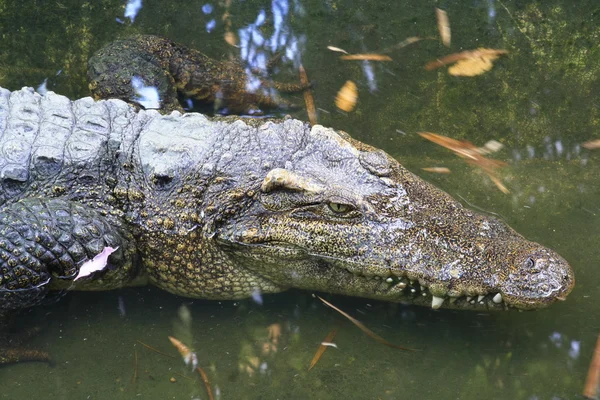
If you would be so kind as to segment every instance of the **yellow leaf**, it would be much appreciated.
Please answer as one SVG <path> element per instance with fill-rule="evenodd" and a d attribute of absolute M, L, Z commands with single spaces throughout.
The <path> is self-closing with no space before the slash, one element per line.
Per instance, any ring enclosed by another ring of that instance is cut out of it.
<path fill-rule="evenodd" d="M 446 47 L 450 47 L 451 37 L 451 33 L 449 19 L 446 12 L 436 7 L 436 16 L 438 28 L 442 42 Z"/>
<path fill-rule="evenodd" d="M 335 101 L 336 106 L 340 109 L 347 112 L 351 112 L 355 107 L 358 97 L 358 93 L 356 84 L 352 81 L 348 80 L 342 87 L 338 92 Z"/>
<path fill-rule="evenodd" d="M 600 139 L 596 139 L 596 140 L 589 141 L 583 144 L 582 146 L 587 149 L 596 149 L 600 148 Z"/>
<path fill-rule="evenodd" d="M 435 173 L 447 174 L 451 173 L 451 170 L 449 168 L 445 167 L 428 167 L 426 168 L 421 168 L 425 171 Z"/>
<path fill-rule="evenodd" d="M 479 57 L 481 58 L 473 58 L 461 60 L 457 62 L 452 66 L 448 68 L 448 74 L 455 76 L 476 76 L 484 73 L 492 69 L 493 65 L 492 60 L 489 58 Z"/>
<path fill-rule="evenodd" d="M 224 38 L 227 43 L 232 46 L 236 46 L 237 44 L 237 39 L 236 34 L 230 31 L 227 31 L 225 34 Z"/>

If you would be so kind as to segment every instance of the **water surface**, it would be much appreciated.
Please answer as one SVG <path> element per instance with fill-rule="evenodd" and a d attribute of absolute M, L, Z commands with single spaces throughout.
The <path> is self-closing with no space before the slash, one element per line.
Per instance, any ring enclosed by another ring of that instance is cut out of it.
<path fill-rule="evenodd" d="M 499 215 L 524 236 L 555 249 L 573 265 L 578 283 L 567 301 L 537 312 L 495 314 L 442 311 L 335 296 L 328 298 L 394 344 L 421 349 L 417 352 L 401 352 L 375 342 L 304 291 L 263 297 L 263 305 L 251 300 L 234 302 L 191 301 L 150 288 L 131 288 L 113 292 L 69 294 L 54 305 L 38 308 L 23 317 L 22 324 L 41 324 L 45 329 L 30 344 L 50 351 L 56 365 L 29 363 L 0 368 L 0 398 L 91 399 L 207 399 L 199 377 L 187 369 L 166 338 L 171 334 L 192 345 L 220 399 L 395 399 L 399 398 L 450 399 L 571 399 L 580 394 L 600 324 L 599 287 L 600 151 L 582 149 L 581 143 L 600 137 L 600 5 L 594 1 L 505 1 L 439 2 L 320 0 L 231 1 L 225 21 L 226 4 L 207 1 L 126 2 L 110 0 L 88 2 L 74 1 L 0 1 L 0 85 L 13 90 L 27 85 L 76 98 L 89 95 L 85 76 L 87 58 L 107 42 L 137 33 L 159 34 L 198 49 L 214 58 L 239 57 L 254 65 L 277 52 L 286 54 L 276 73 L 277 80 L 296 81 L 298 64 L 303 64 L 313 82 L 320 123 L 350 132 L 355 138 L 386 150 L 411 170 L 452 194 L 470 207 Z M 484 173 L 417 135 L 418 131 L 430 131 L 482 145 L 493 138 L 505 146 L 492 156 L 509 164 L 498 172 L 511 193 L 502 194 Z M 424 71 L 424 63 L 443 55 L 480 47 L 509 50 L 487 74 L 470 78 L 452 77 L 444 70 Z M 358 83 L 359 105 L 351 114 L 337 111 L 333 102 L 337 91 L 347 79 Z M 389 51 L 392 63 L 341 61 L 328 44 L 356 53 Z M 446 9 L 452 26 L 452 46 L 446 49 L 437 38 L 434 7 Z M 306 370 L 319 344 L 337 324 L 341 325 L 335 343 L 311 372 Z M 448 175 L 434 175 L 420 168 L 444 165 L 453 171 Z M 415 36 L 428 39 L 398 49 L 399 42 Z M 235 34 L 239 47 L 232 47 L 224 39 L 227 30 Z M 139 341 L 175 357 L 169 357 L 147 350 Z M 302 107 L 291 115 L 306 120 Z M 302 105 L 301 95 L 289 99 Z"/>

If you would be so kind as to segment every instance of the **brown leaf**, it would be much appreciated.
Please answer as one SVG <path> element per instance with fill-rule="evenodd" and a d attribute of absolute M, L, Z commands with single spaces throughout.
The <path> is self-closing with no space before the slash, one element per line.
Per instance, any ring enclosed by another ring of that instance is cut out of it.
<path fill-rule="evenodd" d="M 499 56 L 508 54 L 508 51 L 496 49 L 478 48 L 478 49 L 451 54 L 433 61 L 429 62 L 425 65 L 425 70 L 431 70 L 447 65 L 454 63 L 461 60 L 484 58 L 489 60 L 490 62 L 496 60 Z"/>
<path fill-rule="evenodd" d="M 506 194 L 510 192 L 502 183 L 498 177 L 496 171 L 499 168 L 507 165 L 505 162 L 484 157 L 483 154 L 482 148 L 478 147 L 467 141 L 460 141 L 441 135 L 429 132 L 419 132 L 418 134 L 423 137 L 454 152 L 459 156 L 466 159 L 468 163 L 472 164 L 484 170 L 484 171 L 498 188 L 500 190 Z"/>
<path fill-rule="evenodd" d="M 237 39 L 236 34 L 230 31 L 227 31 L 224 36 L 224 40 L 230 45 L 232 46 L 236 46 L 237 44 Z"/>
<path fill-rule="evenodd" d="M 471 143 L 467 141 L 461 141 L 457 140 L 441 135 L 429 132 L 418 132 L 419 135 L 435 143 L 453 151 L 458 155 L 464 158 L 469 158 L 475 160 L 478 153 L 477 153 L 476 149 L 478 148 Z"/>
<path fill-rule="evenodd" d="M 204 370 L 200 367 L 196 368 L 200 375 L 202 379 L 205 386 L 205 388 L 207 392 L 209 400 L 214 400 L 211 387 L 209 382 L 208 377 Z"/>
<path fill-rule="evenodd" d="M 417 42 L 423 40 L 423 38 L 418 37 L 414 36 L 416 37 L 409 37 L 397 44 L 389 47 L 383 50 L 382 53 L 387 53 L 392 51 L 401 49 L 409 45 Z"/>
<path fill-rule="evenodd" d="M 319 296 L 317 296 L 322 302 L 332 308 L 339 313 L 348 319 L 356 326 L 369 336 L 378 342 L 385 345 L 395 348 L 399 349 L 404 350 L 414 351 L 414 349 L 407 348 L 391 343 L 375 333 L 365 326 L 359 321 L 354 318 L 340 309 L 323 299 Z"/>
<path fill-rule="evenodd" d="M 301 64 L 299 67 L 299 74 L 301 83 L 303 87 L 306 87 L 303 92 L 303 94 L 306 106 L 308 118 L 311 125 L 317 125 L 317 114 L 313 96 L 309 86 L 309 81 L 306 73 L 304 68 Z"/>
<path fill-rule="evenodd" d="M 342 60 L 362 60 L 383 61 L 392 61 L 391 57 L 390 57 L 386 55 L 378 54 L 374 54 L 370 53 L 372 54 L 350 54 L 342 56 L 340 56 L 341 61 Z"/>
<path fill-rule="evenodd" d="M 446 47 L 450 47 L 451 37 L 451 33 L 449 19 L 446 12 L 436 7 L 436 16 L 438 28 L 442 42 Z"/>
<path fill-rule="evenodd" d="M 509 189 L 504 186 L 504 185 L 496 175 L 486 171 L 486 172 L 488 176 L 500 191 L 501 191 L 505 194 L 506 194 L 510 193 Z"/>
<path fill-rule="evenodd" d="M 356 84 L 352 81 L 348 80 L 342 87 L 338 92 L 335 101 L 336 106 L 340 109 L 347 112 L 351 112 L 355 107 L 358 97 L 358 93 Z"/>
<path fill-rule="evenodd" d="M 598 386 L 600 385 L 600 336 L 599 334 L 596 344 L 586 379 L 584 389 L 584 396 L 588 399 L 594 399 L 596 398 Z"/>
<path fill-rule="evenodd" d="M 600 148 L 600 139 L 596 139 L 596 140 L 589 141 L 581 145 L 585 148 L 588 149 L 596 149 Z"/>
<path fill-rule="evenodd" d="M 449 168 L 445 167 L 429 167 L 425 168 L 422 168 L 422 170 L 429 172 L 436 173 L 447 174 L 451 173 L 451 170 Z"/>
<path fill-rule="evenodd" d="M 192 365 L 192 368 L 196 368 L 198 362 L 196 354 L 184 344 L 180 341 L 172 336 L 167 336 L 173 345 L 178 351 L 182 357 L 186 365 Z"/>
<path fill-rule="evenodd" d="M 321 344 L 317 350 L 312 360 L 311 361 L 308 371 L 310 371 L 317 363 L 327 348 L 328 346 Z M 324 342 L 331 342 L 334 338 L 339 330 L 339 326 L 336 326 L 331 330 L 323 341 Z"/>

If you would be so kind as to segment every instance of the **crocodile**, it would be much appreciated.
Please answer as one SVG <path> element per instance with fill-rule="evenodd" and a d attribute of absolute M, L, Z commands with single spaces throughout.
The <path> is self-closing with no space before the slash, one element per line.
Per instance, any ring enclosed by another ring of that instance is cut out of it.
<path fill-rule="evenodd" d="M 344 132 L 291 119 L 252 119 L 229 116 L 208 117 L 198 113 L 164 115 L 155 110 L 139 110 L 118 99 L 96 101 L 89 97 L 72 101 L 51 91 L 42 96 L 29 87 L 14 92 L 0 88 L 0 311 L 7 312 L 40 304 L 52 291 L 117 289 L 125 286 L 151 284 L 175 294 L 192 298 L 241 299 L 295 288 L 427 306 L 477 310 L 537 309 L 565 299 L 575 284 L 572 268 L 558 253 L 523 237 L 499 219 L 472 211 L 441 190 L 412 174 L 387 153 L 356 140 Z M 109 247 L 115 249 L 104 268 L 76 281 L 81 266 Z"/>
<path fill-rule="evenodd" d="M 194 49 L 189 48 L 162 37 L 150 35 L 137 35 L 128 38 L 111 42 L 94 54 L 88 61 L 88 72 L 89 88 L 94 99 L 116 98 L 143 106 L 139 92 L 143 87 L 150 87 L 156 90 L 160 103 L 152 106 L 167 112 L 174 110 L 183 111 L 178 99 L 178 94 L 194 99 L 202 103 L 213 104 L 216 111 L 221 114 L 236 114 L 263 115 L 263 109 L 290 108 L 294 106 L 278 96 L 278 92 L 298 92 L 311 85 L 270 81 L 263 72 L 245 66 L 237 60 L 215 60 Z M 270 71 L 279 58 L 275 56 L 263 66 L 266 72 Z"/>

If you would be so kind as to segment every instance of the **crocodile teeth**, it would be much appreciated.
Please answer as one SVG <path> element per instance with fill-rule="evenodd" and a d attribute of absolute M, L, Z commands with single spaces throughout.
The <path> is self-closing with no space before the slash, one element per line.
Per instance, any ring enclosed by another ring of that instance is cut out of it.
<path fill-rule="evenodd" d="M 492 299 L 494 303 L 500 304 L 502 301 L 502 295 L 499 293 L 498 293 L 492 298 L 494 299 Z"/>
<path fill-rule="evenodd" d="M 397 285 L 398 287 L 402 289 L 406 288 L 407 284 L 406 286 L 406 283 L 402 282 L 399 282 Z"/>
<path fill-rule="evenodd" d="M 432 309 L 439 309 L 442 305 L 444 301 L 444 298 L 435 296 L 432 296 Z"/>
<path fill-rule="evenodd" d="M 452 304 L 454 304 L 457 300 L 459 298 L 455 297 L 450 297 L 449 302 Z"/>
<path fill-rule="evenodd" d="M 466 299 L 467 302 L 471 302 L 472 298 L 472 296 L 467 296 Z"/>
<path fill-rule="evenodd" d="M 482 302 L 485 297 L 485 295 L 479 295 L 477 301 L 478 302 Z"/>
<path fill-rule="evenodd" d="M 393 283 L 393 278 L 389 277 L 386 279 L 387 284 L 388 283 Z"/>

